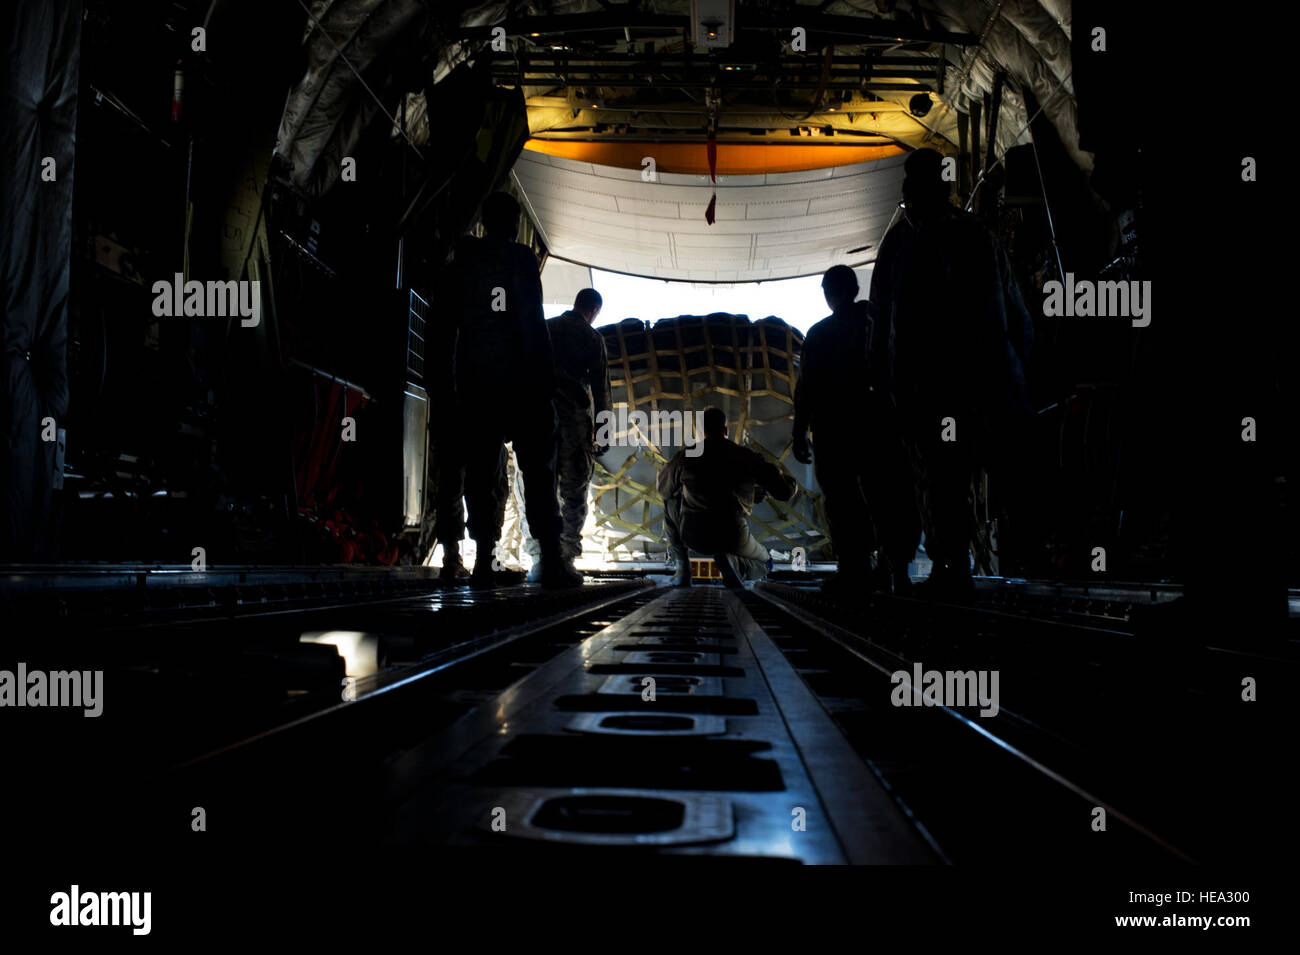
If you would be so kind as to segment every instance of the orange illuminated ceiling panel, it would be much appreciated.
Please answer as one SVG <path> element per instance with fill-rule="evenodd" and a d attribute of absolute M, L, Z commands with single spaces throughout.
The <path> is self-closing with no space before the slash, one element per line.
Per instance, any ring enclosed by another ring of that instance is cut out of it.
<path fill-rule="evenodd" d="M 671 172 L 663 167 L 672 160 L 652 147 L 657 175 L 648 178 L 639 163 L 647 146 L 638 143 L 626 168 L 609 164 L 608 154 L 596 162 L 529 149 L 522 151 L 510 174 L 529 216 L 539 228 L 552 255 L 588 267 L 664 279 L 705 282 L 752 282 L 823 273 L 832 264 L 860 265 L 872 260 L 884 234 L 899 214 L 904 152 L 871 161 L 793 171 L 725 175 L 714 185 L 702 166 L 699 173 Z M 735 153 L 757 152 L 764 147 L 742 146 Z M 702 163 L 705 158 L 704 144 L 695 144 Z M 727 156 L 726 144 L 719 144 L 724 164 Z M 820 157 L 824 146 L 811 149 Z"/>
<path fill-rule="evenodd" d="M 788 145 L 756 144 L 739 144 L 719 142 L 717 175 L 746 175 L 805 171 L 857 164 L 904 154 L 905 150 L 897 145 L 872 146 L 829 144 L 794 144 Z M 645 157 L 653 157 L 658 172 L 707 175 L 709 171 L 704 144 L 555 141 L 532 138 L 525 143 L 525 149 L 553 156 L 615 168 L 642 169 Z"/>

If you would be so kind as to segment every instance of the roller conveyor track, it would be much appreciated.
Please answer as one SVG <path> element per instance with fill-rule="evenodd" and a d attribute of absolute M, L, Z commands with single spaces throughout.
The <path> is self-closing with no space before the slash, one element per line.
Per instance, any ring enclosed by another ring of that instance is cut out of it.
<path fill-rule="evenodd" d="M 522 586 L 487 592 L 460 589 L 341 605 L 284 607 L 248 617 L 176 621 L 169 627 L 147 620 L 132 640 L 163 653 L 154 680 L 166 681 L 173 650 L 202 646 L 284 653 L 285 686 L 301 685 L 297 634 L 312 629 L 365 630 L 381 641 L 381 672 L 351 682 L 351 694 L 339 700 L 337 675 L 319 673 L 319 690 L 237 720 L 242 695 L 224 700 L 204 723 L 150 724 L 146 707 L 132 727 L 132 757 L 149 776 L 123 799 L 131 830 L 169 841 L 163 821 L 175 805 L 208 807 L 232 836 L 213 851 L 309 853 L 346 831 L 358 851 L 377 848 L 460 864 L 505 859 L 621 862 L 646 858 L 810 863 L 1072 862 L 1107 865 L 1226 857 L 1236 832 L 1230 827 L 1201 844 L 1196 803 L 1170 801 L 1189 786 L 1231 806 L 1231 782 L 1210 762 L 1180 770 L 1171 740 L 1150 754 L 1106 735 L 1160 716 L 1173 691 L 1144 686 L 1142 640 L 1107 628 L 983 609 L 884 599 L 853 606 L 831 604 L 814 591 L 770 582 L 739 594 L 714 586 L 657 590 L 644 582 L 608 581 L 553 595 Z M 890 706 L 890 672 L 916 660 L 929 666 L 1002 669 L 1004 698 L 998 716 Z M 1238 679 L 1224 662 L 1255 668 L 1264 658 L 1231 657 L 1210 647 L 1204 667 L 1166 670 L 1179 692 L 1205 695 Z M 1103 805 L 1112 826 L 1103 840 L 1087 826 L 1088 813 Z M 1241 711 L 1232 738 L 1250 740 L 1257 711 Z M 1156 765 L 1178 772 L 1178 785 L 1151 785 Z M 654 699 L 643 698 L 645 678 L 655 679 Z M 188 700 L 189 712 L 201 712 L 207 697 Z M 132 630 L 119 622 L 114 646 Z"/>
<path fill-rule="evenodd" d="M 260 778 L 272 796 L 240 811 L 241 828 L 261 825 L 262 837 L 286 845 L 352 811 L 370 821 L 364 838 L 425 858 L 461 861 L 571 856 L 608 861 L 651 856 L 820 863 L 963 862 L 991 858 L 1108 864 L 1197 858 L 1166 830 L 1171 808 L 1152 800 L 1152 791 L 1115 785 L 1118 765 L 1094 756 L 1068 726 L 1053 725 L 1037 697 L 1025 697 L 1015 676 L 1035 669 L 1032 656 L 1018 669 L 1004 655 L 1026 653 L 1007 627 L 1032 627 L 1041 649 L 1093 659 L 1095 629 L 900 601 L 853 619 L 813 595 L 777 584 L 740 594 L 713 587 L 614 594 L 593 619 L 536 621 L 533 637 L 489 646 L 480 665 L 459 660 L 444 674 L 434 658 L 421 663 L 427 676 L 411 681 L 398 670 L 387 688 L 300 726 L 204 761 L 188 785 L 198 799 L 216 780 Z M 1011 691 L 994 720 L 948 709 L 901 710 L 891 705 L 889 671 L 907 666 L 919 650 L 929 664 L 1006 666 Z M 1110 834 L 1098 840 L 1086 821 L 1098 805 L 1109 815 Z M 1051 684 L 1060 712 L 1070 712 L 1071 693 Z M 316 803 L 311 823 L 293 804 Z M 654 699 L 645 698 L 645 679 L 654 678 Z"/>
<path fill-rule="evenodd" d="M 400 804 L 387 837 L 391 843 L 473 852 L 528 853 L 623 848 L 658 854 L 819 863 L 928 863 L 942 859 L 854 751 L 803 682 L 736 595 L 716 588 L 670 591 L 568 650 L 395 762 L 388 781 L 390 797 Z M 647 698 L 646 678 L 654 679 L 654 699 Z"/>
<path fill-rule="evenodd" d="M 1164 816 L 1122 789 L 1119 803 L 1095 762 L 1081 758 L 1079 746 L 1008 707 L 990 721 L 948 708 L 902 711 L 890 705 L 890 670 L 906 665 L 908 658 L 862 635 L 907 641 L 907 626 L 925 622 L 920 606 L 860 619 L 851 630 L 818 616 L 818 607 L 782 601 L 778 584 L 740 595 L 713 588 L 671 591 L 569 650 L 393 763 L 384 802 L 397 808 L 386 840 L 391 844 L 478 858 L 486 854 L 590 853 L 596 848 L 737 859 L 789 859 L 812 863 L 1068 859 L 1089 864 L 1186 861 L 1193 857 L 1148 823 Z M 1087 822 L 1097 806 L 1108 814 L 1109 836 L 1100 840 Z M 791 830 L 791 816 L 799 805 L 807 810 L 808 831 Z M 652 702 L 640 694 L 645 678 L 655 677 L 658 693 Z M 1074 626 L 1056 624 L 1058 635 L 1076 635 Z"/>

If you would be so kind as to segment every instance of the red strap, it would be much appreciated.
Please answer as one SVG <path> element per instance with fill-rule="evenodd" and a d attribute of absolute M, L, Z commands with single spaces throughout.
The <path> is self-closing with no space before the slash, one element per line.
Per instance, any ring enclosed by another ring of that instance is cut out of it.
<path fill-rule="evenodd" d="M 710 129 L 707 139 L 706 150 L 709 170 L 711 181 L 716 184 L 717 144 L 715 131 Z M 715 221 L 716 197 L 716 188 L 706 210 L 705 217 L 707 224 L 712 225 Z"/>

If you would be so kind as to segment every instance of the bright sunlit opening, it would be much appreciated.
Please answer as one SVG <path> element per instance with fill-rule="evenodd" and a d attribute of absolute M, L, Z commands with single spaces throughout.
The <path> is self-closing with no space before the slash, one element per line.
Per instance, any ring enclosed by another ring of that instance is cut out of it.
<path fill-rule="evenodd" d="M 591 269 L 591 286 L 601 293 L 604 303 L 596 325 L 613 324 L 628 318 L 652 322 L 681 315 L 705 315 L 716 312 L 747 315 L 752 321 L 775 315 L 803 332 L 830 313 L 820 287 L 821 275 L 751 283 L 711 284 L 661 280 Z M 547 318 L 562 314 L 572 303 L 567 301 L 552 301 L 559 295 L 551 295 L 544 309 Z M 869 287 L 871 266 L 857 268 L 861 298 L 865 298 Z"/>

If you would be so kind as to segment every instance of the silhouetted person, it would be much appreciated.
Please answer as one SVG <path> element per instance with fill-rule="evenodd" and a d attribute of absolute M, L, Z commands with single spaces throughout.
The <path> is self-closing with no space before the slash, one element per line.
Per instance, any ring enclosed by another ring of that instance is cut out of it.
<path fill-rule="evenodd" d="M 604 337 L 592 328 L 604 302 L 595 288 L 580 290 L 575 299 L 573 308 L 547 321 L 553 355 L 555 375 L 554 403 L 557 417 L 557 455 L 556 460 L 561 522 L 560 545 L 565 565 L 569 566 L 581 555 L 583 526 L 587 517 L 589 489 L 596 456 L 608 449 L 595 447 L 594 417 L 610 409 L 611 401 L 607 369 L 607 352 Z M 540 579 L 540 562 L 530 571 L 528 580 Z"/>
<path fill-rule="evenodd" d="M 511 440 L 524 483 L 526 517 L 541 550 L 541 583 L 549 587 L 581 586 L 582 576 L 564 565 L 559 544 L 560 525 L 554 468 L 555 448 L 554 376 L 550 343 L 543 312 L 541 283 L 535 254 L 516 240 L 521 213 L 516 200 L 504 193 L 494 193 L 485 200 L 482 212 L 484 238 L 463 248 L 473 250 L 463 268 L 458 266 L 461 322 L 456 353 L 456 387 L 465 455 L 465 499 L 470 533 L 478 548 L 471 585 L 491 586 L 504 489 L 502 448 Z"/>
<path fill-rule="evenodd" d="M 873 272 L 870 300 L 872 318 L 892 325 L 895 345 L 894 394 L 917 469 L 932 573 L 922 593 L 958 596 L 971 592 L 969 547 L 975 531 L 972 482 L 981 463 L 995 471 L 1015 447 L 1029 415 L 1023 366 L 1032 342 L 1032 324 L 1006 256 L 995 237 L 976 218 L 953 207 L 942 173 L 942 157 L 931 149 L 913 151 L 904 164 L 903 219 L 884 237 Z"/>
<path fill-rule="evenodd" d="M 793 455 L 802 463 L 814 462 L 817 480 L 824 496 L 825 512 L 839 570 L 823 584 L 828 592 L 856 593 L 877 589 L 893 592 L 902 596 L 911 590 L 908 566 L 919 544 L 920 532 L 912 474 L 890 394 L 890 360 L 889 323 L 873 321 L 866 301 L 856 301 L 859 285 L 853 269 L 840 264 L 825 272 L 821 286 L 832 314 L 812 327 L 805 338 L 794 399 Z M 879 547 L 884 558 L 880 574 L 871 574 L 870 556 Z M 807 433 L 811 427 L 814 441 L 810 452 Z"/>
<path fill-rule="evenodd" d="M 748 516 L 763 491 L 782 502 L 791 498 L 797 489 L 794 480 L 755 452 L 729 441 L 725 412 L 712 406 L 703 413 L 703 449 L 693 457 L 681 449 L 660 472 L 656 486 L 664 502 L 664 529 L 671 561 L 675 562 L 674 586 L 690 586 L 691 578 L 688 548 L 712 555 L 728 587 L 742 585 L 729 558 L 736 558 L 747 581 L 763 578 L 769 569 L 769 552 L 749 533 Z"/>
<path fill-rule="evenodd" d="M 429 326 L 427 333 L 426 383 L 431 403 L 430 436 L 433 449 L 435 490 L 434 545 L 442 543 L 444 552 L 440 576 L 445 583 L 462 583 L 469 575 L 464 567 L 459 548 L 466 529 L 464 502 L 465 470 L 465 436 L 462 430 L 462 413 L 457 406 L 455 382 L 455 358 L 463 309 L 460 270 L 473 262 L 478 239 L 467 235 L 457 241 L 450 261 L 444 265 L 435 281 Z M 504 481 L 506 460 L 504 445 L 501 454 L 502 495 L 494 523 L 497 537 L 504 522 Z"/>

